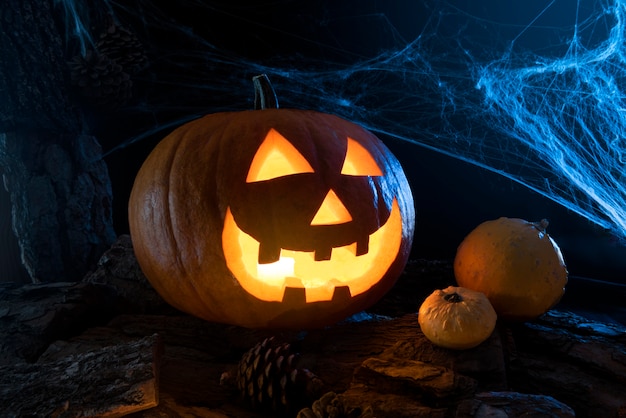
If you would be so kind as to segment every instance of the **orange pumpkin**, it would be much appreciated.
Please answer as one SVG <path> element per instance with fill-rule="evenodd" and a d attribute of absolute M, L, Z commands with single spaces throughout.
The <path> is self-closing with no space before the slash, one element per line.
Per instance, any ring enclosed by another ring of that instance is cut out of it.
<path fill-rule="evenodd" d="M 536 318 L 554 306 L 562 297 L 567 280 L 568 272 L 558 244 L 546 233 L 547 221 L 531 222 L 522 219 L 502 217 L 498 219 L 484 222 L 469 233 L 458 247 L 454 262 L 454 273 L 458 285 L 482 292 L 488 297 L 499 317 L 510 320 L 524 321 Z"/>
<path fill-rule="evenodd" d="M 250 327 L 295 328 L 321 327 L 336 322 L 373 304 L 390 289 L 403 269 L 409 254 L 414 226 L 414 206 L 409 186 L 398 161 L 376 136 L 362 127 L 332 115 L 316 112 L 276 108 L 211 114 L 181 126 L 161 141 L 148 157 L 137 175 L 129 201 L 129 224 L 136 256 L 149 281 L 165 300 L 178 309 L 208 320 Z"/>

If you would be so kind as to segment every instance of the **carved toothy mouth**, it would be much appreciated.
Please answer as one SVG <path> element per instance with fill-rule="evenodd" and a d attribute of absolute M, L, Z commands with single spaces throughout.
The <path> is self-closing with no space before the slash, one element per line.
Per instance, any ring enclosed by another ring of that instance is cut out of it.
<path fill-rule="evenodd" d="M 260 243 L 238 227 L 229 208 L 226 213 L 222 241 L 226 264 L 240 285 L 250 294 L 264 301 L 284 301 L 288 289 L 296 288 L 305 289 L 306 303 L 333 300 L 336 292 L 344 296 L 347 288 L 351 297 L 364 293 L 382 279 L 397 256 L 402 241 L 402 221 L 398 201 L 394 198 L 390 215 L 385 224 L 369 236 L 369 244 L 367 253 L 357 255 L 357 243 L 332 248 L 330 259 L 316 260 L 315 253 L 282 249 L 278 261 L 265 264 L 258 264 Z"/>

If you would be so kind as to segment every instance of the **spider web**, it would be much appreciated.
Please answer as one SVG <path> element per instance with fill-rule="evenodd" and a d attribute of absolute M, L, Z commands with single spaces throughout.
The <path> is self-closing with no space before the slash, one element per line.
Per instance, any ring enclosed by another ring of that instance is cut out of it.
<path fill-rule="evenodd" d="M 462 3 L 427 1 L 419 5 L 390 2 L 384 10 L 370 2 L 338 4 L 323 0 L 310 7 L 290 0 L 274 1 L 271 6 L 238 6 L 198 0 L 182 0 L 160 9 L 148 0 L 108 1 L 101 5 L 123 25 L 129 25 L 144 40 L 152 60 L 136 82 L 143 89 L 139 99 L 125 108 L 122 125 L 134 123 L 123 138 L 110 146 L 107 153 L 116 153 L 136 143 L 164 133 L 205 113 L 251 108 L 251 76 L 266 73 L 279 93 L 281 107 L 307 108 L 335 114 L 360 124 L 377 133 L 432 149 L 487 169 L 514 180 L 551 199 L 626 240 L 626 191 L 624 184 L 626 109 L 624 101 L 624 18 L 625 0 L 601 1 L 554 0 L 530 3 L 523 1 Z M 68 27 L 82 30 L 68 33 L 68 46 L 77 38 L 83 51 L 89 43 L 87 14 L 70 1 L 58 1 L 67 15 Z M 245 26 L 245 41 L 238 43 L 234 35 Z M 293 19 L 292 23 L 279 20 L 275 10 L 283 10 L 280 19 Z M 219 21 L 236 22 L 234 29 Z"/>

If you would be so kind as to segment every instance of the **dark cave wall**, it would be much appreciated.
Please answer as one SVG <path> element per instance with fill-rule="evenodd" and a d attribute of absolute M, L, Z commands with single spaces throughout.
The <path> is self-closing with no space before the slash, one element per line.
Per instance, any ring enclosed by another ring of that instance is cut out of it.
<path fill-rule="evenodd" d="M 21 258 L 32 282 L 68 281 L 79 280 L 89 269 L 94 267 L 101 254 L 115 239 L 112 223 L 112 192 L 106 165 L 102 159 L 102 151 L 95 137 L 85 134 L 85 115 L 73 99 L 67 66 L 66 47 L 57 20 L 56 2 L 52 0 L 9 0 L 0 11 L 0 95 L 3 99 L 3 105 L 0 109 L 0 171 L 7 194 L 3 194 L 3 218 L 7 216 L 7 204 L 11 209 L 12 228 L 20 248 Z M 2 263 L 13 270 L 14 260 Z"/>
<path fill-rule="evenodd" d="M 18 244 L 12 229 L 11 208 L 9 195 L 3 185 L 0 185 L 0 282 L 12 282 L 25 283 L 31 280 L 28 275 L 21 262 Z"/>

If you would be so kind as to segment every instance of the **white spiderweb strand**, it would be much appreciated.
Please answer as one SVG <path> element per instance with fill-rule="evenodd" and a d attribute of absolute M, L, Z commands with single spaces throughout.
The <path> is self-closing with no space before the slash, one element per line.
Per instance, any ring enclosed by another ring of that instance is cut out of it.
<path fill-rule="evenodd" d="M 567 53 L 562 57 L 512 69 L 510 62 L 503 60 L 486 66 L 480 71 L 477 86 L 484 94 L 487 114 L 502 134 L 511 137 L 529 148 L 529 165 L 536 165 L 537 177 L 527 177 L 521 172 L 508 174 L 602 226 L 613 230 L 622 237 L 626 237 L 626 104 L 624 100 L 625 64 L 625 39 L 624 14 L 626 6 L 621 0 L 612 5 L 604 10 L 616 19 L 607 39 L 592 49 L 583 48 L 575 34 Z"/>
<path fill-rule="evenodd" d="M 524 25 L 517 26 L 481 18 L 452 4 L 438 1 L 424 2 L 428 17 L 420 16 L 421 30 L 411 39 L 405 39 L 385 15 L 353 15 L 350 24 L 357 29 L 359 19 L 367 19 L 368 30 L 390 36 L 393 46 L 364 55 L 341 50 L 340 43 L 321 46 L 299 34 L 280 33 L 303 43 L 303 53 L 254 60 L 223 49 L 190 27 L 181 24 L 146 0 L 135 0 L 132 7 L 109 0 L 106 5 L 123 16 L 135 14 L 146 40 L 157 32 L 174 40 L 152 53 L 155 58 L 144 83 L 152 85 L 151 94 L 125 110 L 130 117 L 151 120 L 139 135 L 127 138 L 108 151 L 113 153 L 153 133 L 167 130 L 205 113 L 250 107 L 250 77 L 262 73 L 268 74 L 278 93 L 281 107 L 306 108 L 336 114 L 359 123 L 376 132 L 436 150 L 493 171 L 524 184 L 626 240 L 626 189 L 624 183 L 626 108 L 624 101 L 625 0 L 601 2 L 546 1 Z M 518 46 L 532 31 L 556 35 L 535 50 Z M 306 55 L 304 48 L 313 45 L 342 54 L 342 59 L 328 59 Z M 208 2 L 180 0 L 200 13 L 213 14 L 221 12 Z M 544 16 L 567 12 L 575 17 L 567 24 L 546 25 Z M 323 19 L 311 26 L 328 30 L 333 22 Z"/>

